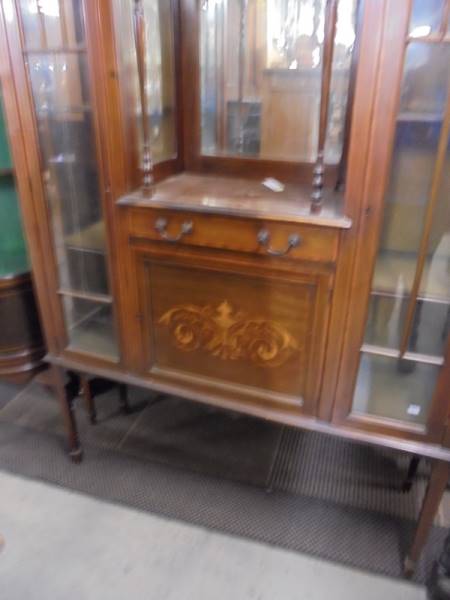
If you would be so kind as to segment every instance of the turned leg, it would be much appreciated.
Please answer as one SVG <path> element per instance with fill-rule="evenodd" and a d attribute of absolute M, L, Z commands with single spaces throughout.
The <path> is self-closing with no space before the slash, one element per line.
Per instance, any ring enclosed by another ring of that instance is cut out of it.
<path fill-rule="evenodd" d="M 95 401 L 94 397 L 89 380 L 86 376 L 81 376 L 80 380 L 81 382 L 81 392 L 83 396 L 85 403 L 86 409 L 88 413 L 91 424 L 95 425 L 97 422 L 97 415 Z"/>
<path fill-rule="evenodd" d="M 55 366 L 50 367 L 52 371 L 53 387 L 60 404 L 64 419 L 69 445 L 69 454 L 73 462 L 78 463 L 82 461 L 82 450 L 79 439 L 74 408 L 74 400 L 77 395 L 78 387 L 75 383 L 75 376 L 70 377 L 68 385 L 66 382 L 65 372 L 62 368 Z"/>
<path fill-rule="evenodd" d="M 405 574 L 411 575 L 414 570 L 423 548 L 426 542 L 428 535 L 447 485 L 450 473 L 450 463 L 440 460 L 436 460 L 433 464 L 430 479 L 422 506 L 416 531 L 413 543 L 405 560 Z"/>
<path fill-rule="evenodd" d="M 420 462 L 420 456 L 414 455 L 411 459 L 408 470 L 406 478 L 403 483 L 401 488 L 402 492 L 408 492 L 411 490 L 414 479 L 415 479 Z"/>
<path fill-rule="evenodd" d="M 119 384 L 119 401 L 120 409 L 123 414 L 130 414 L 131 412 L 131 408 L 128 401 L 128 396 L 127 385 L 123 384 Z"/>

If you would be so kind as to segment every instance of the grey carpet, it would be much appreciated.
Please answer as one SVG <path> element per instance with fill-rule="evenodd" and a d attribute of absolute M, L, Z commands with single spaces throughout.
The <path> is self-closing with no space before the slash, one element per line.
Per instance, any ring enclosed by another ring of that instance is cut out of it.
<path fill-rule="evenodd" d="M 349 443 L 339 439 L 279 426 L 229 412 L 216 410 L 172 397 L 153 396 L 144 390 L 129 390 L 134 413 L 124 417 L 118 413 L 117 392 L 111 391 L 98 398 L 99 425 L 91 426 L 81 406 L 78 411 L 85 458 L 82 466 L 71 465 L 64 452 L 65 443 L 57 404 L 49 393 L 35 383 L 10 396 L 0 388 L 0 468 L 147 511 L 316 556 L 393 577 L 400 577 L 403 558 L 411 538 L 425 485 L 426 465 L 409 495 L 398 491 L 407 468 L 408 457 L 402 454 Z M 434 527 L 414 580 L 424 583 L 442 544 L 447 530 Z"/>

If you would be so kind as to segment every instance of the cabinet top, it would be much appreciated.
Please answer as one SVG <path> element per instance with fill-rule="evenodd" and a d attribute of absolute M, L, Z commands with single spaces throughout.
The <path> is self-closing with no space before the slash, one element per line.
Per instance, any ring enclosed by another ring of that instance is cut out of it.
<path fill-rule="evenodd" d="M 283 185 L 283 191 L 274 191 L 265 186 L 262 181 L 240 178 L 183 173 L 165 180 L 155 185 L 152 196 L 146 196 L 140 189 L 122 197 L 117 203 L 122 206 L 157 207 L 170 209 L 222 214 L 268 220 L 281 220 L 342 229 L 349 229 L 352 224 L 351 220 L 343 215 L 343 195 L 329 190 L 320 214 L 312 214 L 310 210 L 310 187 L 291 183 Z"/>

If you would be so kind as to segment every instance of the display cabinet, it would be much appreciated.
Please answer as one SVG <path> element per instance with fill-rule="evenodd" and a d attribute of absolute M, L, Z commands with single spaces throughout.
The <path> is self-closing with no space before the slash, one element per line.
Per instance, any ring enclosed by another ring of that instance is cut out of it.
<path fill-rule="evenodd" d="M 449 324 L 449 63 L 449 2 L 445 0 L 295 0 L 2 0 L 2 50 L 8 58 L 0 73 L 6 83 L 8 119 L 14 132 L 13 151 L 21 177 L 23 211 L 55 384 L 67 427 L 72 458 L 81 458 L 71 386 L 65 386 L 65 372 L 87 378 L 95 376 L 159 390 L 283 423 L 433 458 L 433 471 L 407 567 L 417 559 L 448 479 L 450 455 L 447 421 L 450 407 Z"/>
<path fill-rule="evenodd" d="M 0 327 L 2 334 L 0 345 L 0 379 L 15 383 L 27 382 L 43 365 L 42 359 L 45 351 L 33 289 L 27 252 L 22 230 L 19 204 L 15 185 L 13 164 L 11 159 L 5 121 L 3 114 L 3 104 L 0 86 Z"/>

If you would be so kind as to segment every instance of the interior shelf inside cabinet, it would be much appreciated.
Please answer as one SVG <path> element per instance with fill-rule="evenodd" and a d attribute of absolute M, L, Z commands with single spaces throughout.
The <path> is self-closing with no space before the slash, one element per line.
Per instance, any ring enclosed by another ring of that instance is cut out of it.
<path fill-rule="evenodd" d="M 410 254 L 385 251 L 379 254 L 375 270 L 373 286 L 373 294 L 400 297 L 407 296 L 412 287 L 413 282 L 417 265 L 417 253 Z M 448 278 L 437 276 L 443 265 L 445 269 L 447 265 L 447 258 L 433 258 L 435 259 L 426 261 L 422 281 L 427 290 L 425 295 L 427 300 L 450 304 L 450 291 L 448 288 Z M 445 265 L 440 264 L 444 261 Z"/>
<path fill-rule="evenodd" d="M 68 328 L 69 342 L 68 350 L 79 351 L 105 357 L 114 360 L 118 359 L 117 345 L 111 321 L 111 307 L 106 305 L 98 304 L 89 301 L 85 303 L 86 309 L 81 309 L 79 318 L 75 320 Z M 66 298 L 69 302 L 72 300 Z"/>
<path fill-rule="evenodd" d="M 75 233 L 65 237 L 65 244 L 68 248 L 83 251 L 97 252 L 97 253 L 105 254 L 105 246 L 106 242 L 105 237 L 105 226 L 103 221 L 99 221 Z"/>

